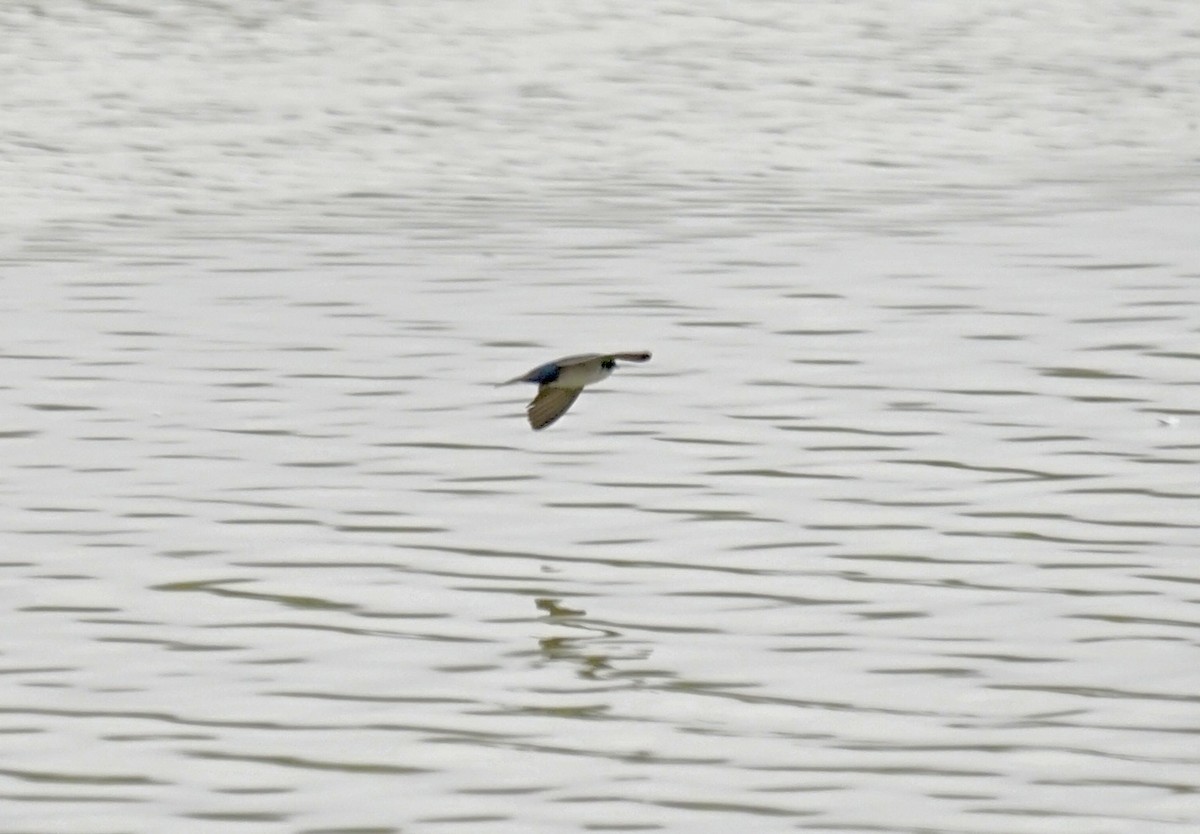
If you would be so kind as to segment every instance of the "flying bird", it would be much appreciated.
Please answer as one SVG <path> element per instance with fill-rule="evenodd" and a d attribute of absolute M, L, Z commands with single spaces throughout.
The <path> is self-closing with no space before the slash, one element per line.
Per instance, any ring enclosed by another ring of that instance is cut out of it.
<path fill-rule="evenodd" d="M 535 430 L 543 429 L 558 420 L 571 406 L 585 387 L 608 377 L 617 365 L 617 360 L 632 362 L 645 362 L 651 358 L 651 353 L 643 351 L 605 354 L 583 354 L 566 357 L 539 366 L 522 375 L 500 384 L 505 385 L 521 382 L 537 383 L 539 387 L 537 394 L 527 407 L 527 414 L 531 427 Z"/>

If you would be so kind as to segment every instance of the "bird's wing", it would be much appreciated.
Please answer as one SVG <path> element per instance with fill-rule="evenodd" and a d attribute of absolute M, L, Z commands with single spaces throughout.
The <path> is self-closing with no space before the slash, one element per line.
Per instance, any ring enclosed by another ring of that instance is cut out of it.
<path fill-rule="evenodd" d="M 542 384 L 555 381 L 561 369 L 590 362 L 596 360 L 603 360 L 609 358 L 635 362 L 645 362 L 651 358 L 651 353 L 647 351 L 640 352 L 625 352 L 610 354 L 581 354 L 564 357 L 537 367 L 521 375 L 500 383 L 496 383 L 497 387 L 522 382 L 531 382 Z"/>
<path fill-rule="evenodd" d="M 556 365 L 561 368 L 586 363 L 595 360 L 604 358 L 605 354 L 596 354 L 582 354 L 565 357 L 555 360 L 552 364 Z"/>
<path fill-rule="evenodd" d="M 549 386 L 543 386 L 536 397 L 527 407 L 527 414 L 531 427 L 535 430 L 539 430 L 552 424 L 572 405 L 581 392 L 582 388 L 561 388 Z"/>

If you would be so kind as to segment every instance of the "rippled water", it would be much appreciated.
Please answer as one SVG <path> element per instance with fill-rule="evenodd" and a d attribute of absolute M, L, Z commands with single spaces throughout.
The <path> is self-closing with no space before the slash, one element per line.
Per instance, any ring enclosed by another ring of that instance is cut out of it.
<path fill-rule="evenodd" d="M 0 11 L 11 141 L 0 153 L 4 210 L 0 554 L 0 832 L 494 832 L 565 831 L 1192 832 L 1200 822 L 1199 436 L 1200 263 L 1197 259 L 1200 12 L 1193 4 L 975 3 L 709 3 L 693 4 L 175 4 L 39 2 Z M 655 356 L 588 391 L 559 424 L 534 434 L 522 419 L 529 391 L 491 385 L 559 354 L 642 348 Z"/>

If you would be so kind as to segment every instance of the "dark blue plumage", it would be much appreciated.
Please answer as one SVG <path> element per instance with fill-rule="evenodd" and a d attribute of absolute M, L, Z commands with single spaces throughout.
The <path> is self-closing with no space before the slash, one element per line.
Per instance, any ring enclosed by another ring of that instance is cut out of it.
<path fill-rule="evenodd" d="M 522 381 L 532 382 L 541 385 L 554 382 L 559 377 L 561 370 L 561 366 L 555 362 L 551 362 L 538 367 L 532 370 L 522 378 Z"/>

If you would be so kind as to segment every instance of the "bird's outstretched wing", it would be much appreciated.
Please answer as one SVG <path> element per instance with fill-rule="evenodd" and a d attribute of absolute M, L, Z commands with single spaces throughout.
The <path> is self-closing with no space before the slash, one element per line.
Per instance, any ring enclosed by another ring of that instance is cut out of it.
<path fill-rule="evenodd" d="M 544 386 L 539 389 L 538 394 L 527 407 L 527 414 L 531 427 L 535 430 L 539 430 L 553 424 L 575 401 L 583 389 L 577 388 L 561 388 L 549 386 Z"/>
<path fill-rule="evenodd" d="M 513 384 L 519 382 L 530 382 L 544 385 L 555 381 L 563 369 L 576 365 L 585 364 L 594 360 L 605 360 L 609 359 L 636 362 L 647 362 L 651 357 L 651 353 L 647 351 L 625 352 L 609 354 L 582 354 L 565 357 L 539 366 L 523 374 L 503 382 L 496 383 L 497 387 Z"/>

